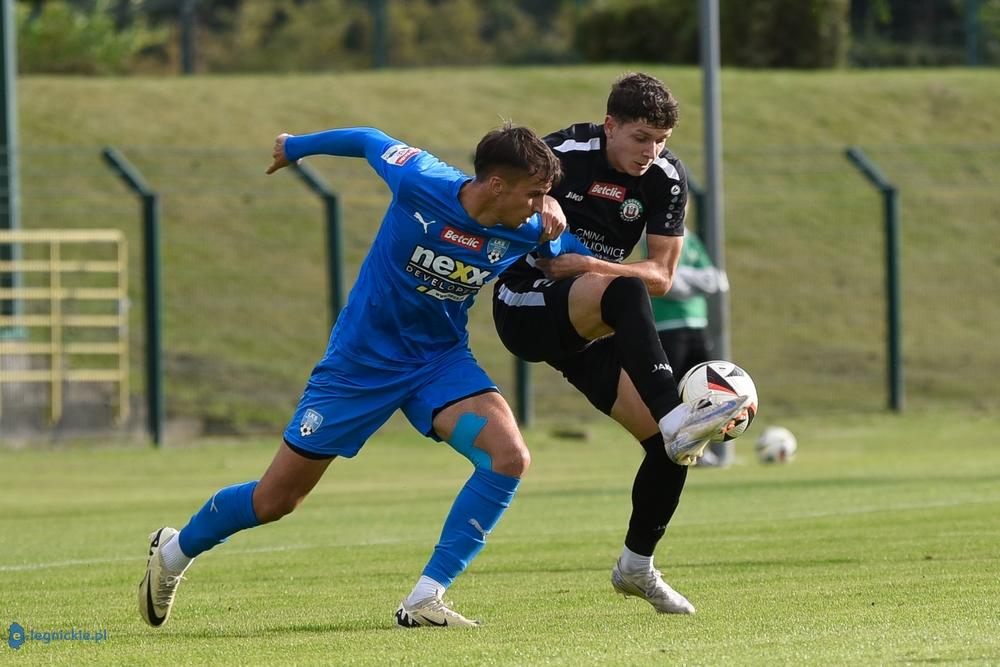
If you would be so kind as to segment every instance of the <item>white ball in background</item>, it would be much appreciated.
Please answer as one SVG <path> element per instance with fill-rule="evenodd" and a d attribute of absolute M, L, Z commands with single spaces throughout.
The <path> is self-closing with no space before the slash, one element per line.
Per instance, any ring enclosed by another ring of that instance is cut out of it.
<path fill-rule="evenodd" d="M 761 433 L 756 442 L 755 449 L 759 460 L 764 463 L 787 463 L 793 459 L 797 449 L 797 441 L 793 433 L 786 428 L 779 426 L 769 426 Z"/>

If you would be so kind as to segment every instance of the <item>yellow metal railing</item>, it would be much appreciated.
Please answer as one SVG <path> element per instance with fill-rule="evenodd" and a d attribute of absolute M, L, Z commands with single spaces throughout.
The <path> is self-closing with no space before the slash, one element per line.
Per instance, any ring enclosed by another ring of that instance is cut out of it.
<path fill-rule="evenodd" d="M 19 258 L 0 262 L 0 275 L 9 278 L 0 282 L 15 287 L 0 288 L 0 300 L 19 304 L 12 314 L 0 314 L 0 330 L 23 331 L 22 340 L 0 339 L 0 411 L 2 407 L 3 384 L 44 383 L 50 386 L 51 420 L 56 423 L 63 416 L 64 383 L 112 383 L 118 388 L 116 417 L 119 423 L 128 417 L 129 405 L 127 243 L 124 234 L 118 230 L 0 230 L 0 245 L 17 245 Z"/>

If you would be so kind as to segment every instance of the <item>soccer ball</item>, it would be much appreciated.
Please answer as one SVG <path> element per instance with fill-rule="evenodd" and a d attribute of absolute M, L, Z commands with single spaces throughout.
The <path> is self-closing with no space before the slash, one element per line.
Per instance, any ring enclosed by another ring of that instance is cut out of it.
<path fill-rule="evenodd" d="M 797 448 L 797 442 L 793 433 L 786 428 L 778 426 L 768 426 L 758 438 L 755 447 L 758 458 L 763 463 L 787 463 L 793 458 Z"/>
<path fill-rule="evenodd" d="M 678 385 L 681 398 L 684 402 L 691 403 L 712 394 L 722 395 L 727 398 L 738 395 L 751 396 L 751 403 L 747 410 L 747 416 L 736 423 L 726 434 L 711 438 L 716 442 L 733 440 L 741 435 L 748 429 L 754 418 L 758 408 L 758 397 L 754 382 L 746 371 L 731 362 L 717 360 L 700 363 L 691 368 L 681 379 Z"/>

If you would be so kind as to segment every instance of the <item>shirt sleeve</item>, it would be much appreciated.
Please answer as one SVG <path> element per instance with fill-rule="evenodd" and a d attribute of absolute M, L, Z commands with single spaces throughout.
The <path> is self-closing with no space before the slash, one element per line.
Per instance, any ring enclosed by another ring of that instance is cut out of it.
<path fill-rule="evenodd" d="M 680 160 L 671 161 L 661 155 L 654 163 L 654 168 L 659 168 L 664 175 L 662 180 L 658 179 L 657 188 L 651 199 L 653 210 L 647 218 L 646 227 L 646 234 L 666 236 L 684 236 L 684 221 L 688 198 L 688 187 L 686 171 L 683 164 Z"/>
<path fill-rule="evenodd" d="M 538 251 L 538 255 L 545 258 L 552 258 L 562 254 L 578 254 L 592 256 L 593 253 L 572 233 L 567 230 L 558 237 L 539 246 Z"/>
<path fill-rule="evenodd" d="M 311 134 L 289 137 L 285 145 L 286 156 L 291 162 L 313 155 L 326 155 L 350 157 L 364 157 L 376 173 L 378 173 L 394 192 L 398 190 L 402 178 L 409 170 L 404 167 L 415 162 L 414 158 L 425 152 L 421 149 L 411 147 L 391 137 L 380 130 L 369 127 L 333 129 Z"/>
<path fill-rule="evenodd" d="M 592 255 L 591 251 L 573 234 L 567 229 L 557 238 L 539 245 L 538 241 L 543 231 L 541 215 L 535 212 L 526 222 L 514 232 L 521 243 L 525 244 L 521 253 L 533 253 L 540 257 L 550 259 L 561 254 L 575 253 L 577 254 Z"/>

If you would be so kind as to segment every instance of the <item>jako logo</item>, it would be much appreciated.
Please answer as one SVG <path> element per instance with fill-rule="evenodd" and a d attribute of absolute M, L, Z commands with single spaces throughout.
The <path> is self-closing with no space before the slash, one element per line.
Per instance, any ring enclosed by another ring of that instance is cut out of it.
<path fill-rule="evenodd" d="M 25 641 L 25 633 L 24 628 L 14 621 L 9 628 L 8 645 L 15 650 L 19 649 Z"/>
<path fill-rule="evenodd" d="M 412 253 L 410 261 L 411 264 L 429 270 L 438 275 L 463 285 L 482 287 L 493 272 L 462 262 L 446 255 L 438 255 L 432 250 L 417 245 Z"/>
<path fill-rule="evenodd" d="M 442 231 L 441 238 L 449 243 L 474 250 L 479 251 L 483 248 L 484 238 L 470 234 L 464 233 L 456 229 L 449 226 L 445 226 Z"/>
<path fill-rule="evenodd" d="M 625 188 L 614 184 L 599 182 L 593 182 L 588 190 L 588 194 L 615 201 L 619 203 L 623 202 L 625 198 Z"/>

